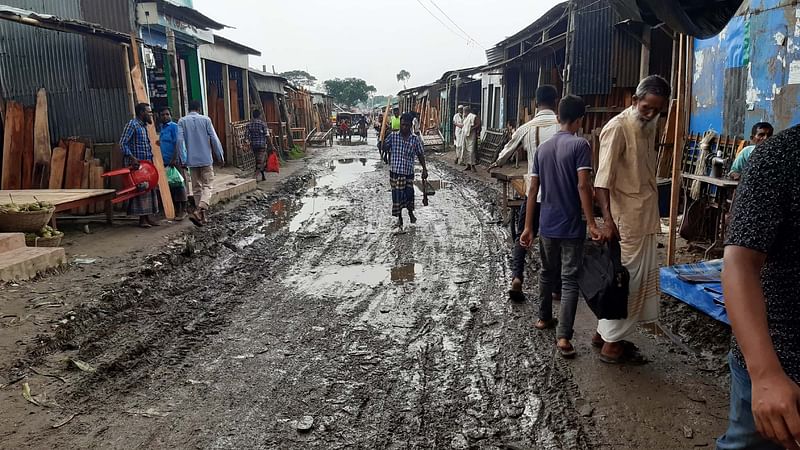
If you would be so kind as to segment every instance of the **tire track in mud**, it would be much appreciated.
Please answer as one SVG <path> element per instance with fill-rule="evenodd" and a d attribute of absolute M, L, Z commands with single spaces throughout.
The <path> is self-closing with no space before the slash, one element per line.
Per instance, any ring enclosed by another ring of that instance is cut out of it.
<path fill-rule="evenodd" d="M 97 364 L 100 370 L 71 395 L 86 405 L 80 420 L 49 437 L 69 434 L 75 447 L 90 445 L 160 448 L 197 446 L 203 448 L 444 448 L 493 447 L 554 449 L 594 448 L 597 439 L 592 424 L 574 412 L 575 387 L 553 357 L 553 336 L 534 333 L 532 305 L 510 305 L 504 297 L 508 274 L 508 234 L 490 221 L 494 191 L 432 162 L 447 186 L 431 197 L 431 207 L 417 207 L 418 225 L 403 234 L 392 234 L 387 169 L 375 161 L 355 159 L 370 156 L 365 147 L 349 147 L 316 158 L 319 173 L 306 191 L 299 180 L 268 200 L 252 200 L 248 207 L 222 213 L 207 235 L 197 232 L 172 252 L 156 257 L 150 266 L 101 301 L 126 303 L 114 326 L 82 335 L 80 328 L 62 341 L 81 340 L 78 355 Z M 296 431 L 303 415 L 315 419 L 310 434 Z M 129 411 L 158 412 L 147 417 Z M 203 280 L 187 289 L 186 280 Z"/>

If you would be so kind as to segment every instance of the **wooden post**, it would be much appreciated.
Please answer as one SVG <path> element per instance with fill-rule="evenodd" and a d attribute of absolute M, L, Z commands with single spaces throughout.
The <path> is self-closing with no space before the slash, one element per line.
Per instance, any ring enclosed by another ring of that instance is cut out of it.
<path fill-rule="evenodd" d="M 178 64 L 176 45 L 174 31 L 167 27 L 166 34 L 168 51 L 167 52 L 169 60 L 170 73 L 164 75 L 169 77 L 171 86 L 170 93 L 170 102 L 172 105 L 174 118 L 181 117 L 183 114 L 181 110 L 181 90 L 178 78 L 179 62 Z"/>
<path fill-rule="evenodd" d="M 129 59 L 129 52 L 133 49 L 127 44 L 120 44 L 123 50 L 122 54 L 123 58 L 123 67 L 125 71 L 126 91 L 128 99 L 129 113 L 132 118 L 135 114 L 135 103 L 133 87 L 131 80 L 131 71 Z M 135 46 L 134 49 L 135 52 Z"/>
<path fill-rule="evenodd" d="M 225 111 L 224 117 L 225 123 L 225 154 L 226 161 L 234 161 L 233 141 L 232 132 L 232 112 L 230 92 L 230 77 L 229 66 L 226 64 L 222 64 L 223 88 L 224 109 Z"/>
<path fill-rule="evenodd" d="M 676 98 L 678 102 L 673 151 L 671 196 L 669 226 L 669 234 L 667 254 L 667 266 L 675 264 L 675 259 L 677 235 L 677 220 L 680 196 L 681 182 L 681 159 L 683 151 L 685 122 L 686 118 L 685 109 L 686 72 L 687 68 L 686 62 L 687 58 L 687 42 L 689 38 L 681 33 L 679 40 L 678 63 L 678 84 L 676 92 Z"/>
<path fill-rule="evenodd" d="M 652 40 L 651 36 L 652 36 L 651 30 L 648 26 L 644 26 L 642 33 L 642 39 L 640 59 L 640 79 L 647 77 L 650 73 L 650 49 Z"/>

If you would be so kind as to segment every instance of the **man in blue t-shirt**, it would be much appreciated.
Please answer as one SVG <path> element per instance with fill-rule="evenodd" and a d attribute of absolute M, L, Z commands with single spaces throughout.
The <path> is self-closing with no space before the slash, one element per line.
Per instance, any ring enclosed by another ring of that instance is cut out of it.
<path fill-rule="evenodd" d="M 533 226 L 537 195 L 541 189 L 541 205 L 539 243 L 542 266 L 540 273 L 540 306 L 539 319 L 535 327 L 541 330 L 557 326 L 557 349 L 564 358 L 572 358 L 577 354 L 571 343 L 578 300 L 578 290 L 577 277 L 583 256 L 583 245 L 586 238 L 587 221 L 592 239 L 601 240 L 601 234 L 593 216 L 591 171 L 592 166 L 590 145 L 586 140 L 575 135 L 582 127 L 586 109 L 584 101 L 578 96 L 568 96 L 560 101 L 558 114 L 561 131 L 539 146 L 534 161 L 526 214 L 526 227 L 520 239 L 522 246 L 530 247 L 534 234 Z M 552 315 L 552 296 L 560 284 L 562 293 L 559 324 Z"/>
<path fill-rule="evenodd" d="M 160 147 L 165 168 L 174 168 L 180 172 L 183 179 L 186 179 L 185 171 L 181 166 L 181 161 L 185 160 L 182 150 L 177 148 L 178 132 L 178 125 L 172 119 L 170 107 L 163 107 L 159 112 L 159 118 L 161 125 L 158 143 Z M 183 184 L 170 185 L 170 191 L 173 202 L 176 209 L 176 221 L 181 221 L 187 217 L 186 208 L 188 198 L 184 181 Z"/>

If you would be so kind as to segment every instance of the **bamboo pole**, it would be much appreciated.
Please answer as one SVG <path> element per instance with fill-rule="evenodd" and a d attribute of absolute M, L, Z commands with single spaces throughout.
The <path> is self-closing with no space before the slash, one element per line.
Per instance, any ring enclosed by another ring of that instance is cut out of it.
<path fill-rule="evenodd" d="M 681 34 L 679 40 L 678 63 L 678 84 L 676 97 L 678 102 L 676 110 L 678 114 L 676 123 L 674 140 L 672 170 L 671 201 L 670 206 L 669 229 L 669 236 L 667 254 L 667 265 L 670 266 L 674 264 L 675 260 L 677 236 L 677 220 L 680 196 L 681 180 L 681 157 L 683 152 L 685 120 L 686 120 L 685 107 L 686 98 L 684 94 L 686 87 L 687 36 Z"/>

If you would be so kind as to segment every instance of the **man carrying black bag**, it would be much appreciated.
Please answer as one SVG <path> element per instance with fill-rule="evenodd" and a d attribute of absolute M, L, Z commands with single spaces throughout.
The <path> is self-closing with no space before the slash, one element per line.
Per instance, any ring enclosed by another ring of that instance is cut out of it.
<path fill-rule="evenodd" d="M 543 267 L 540 272 L 540 304 L 539 319 L 534 327 L 540 330 L 556 327 L 557 349 L 564 358 L 575 358 L 576 351 L 571 342 L 574 332 L 573 328 L 578 300 L 578 275 L 583 257 L 583 246 L 586 239 L 587 222 L 592 239 L 600 239 L 602 235 L 593 216 L 591 172 L 591 148 L 586 140 L 575 135 L 582 126 L 586 109 L 584 101 L 580 97 L 568 96 L 561 100 L 558 113 L 561 131 L 539 146 L 534 161 L 526 215 L 526 226 L 519 243 L 527 248 L 531 246 L 533 238 L 533 219 L 537 206 L 536 200 L 541 185 L 541 205 L 539 249 Z M 552 310 L 553 294 L 559 285 L 562 290 L 559 324 L 555 318 Z"/>
<path fill-rule="evenodd" d="M 588 305 L 598 319 L 619 320 L 627 318 L 627 301 L 629 290 L 630 274 L 621 262 L 621 252 L 619 240 L 613 240 L 606 243 L 594 242 L 585 246 L 583 259 L 578 278 L 578 286 Z"/>

